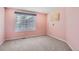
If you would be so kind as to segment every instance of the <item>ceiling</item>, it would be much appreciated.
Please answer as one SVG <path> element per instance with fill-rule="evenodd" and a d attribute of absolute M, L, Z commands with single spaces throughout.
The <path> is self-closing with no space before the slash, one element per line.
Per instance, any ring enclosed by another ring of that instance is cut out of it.
<path fill-rule="evenodd" d="M 17 9 L 27 10 L 32 11 L 38 12 L 47 13 L 51 12 L 54 8 L 55 7 L 16 7 L 18 8 L 14 7 Z"/>

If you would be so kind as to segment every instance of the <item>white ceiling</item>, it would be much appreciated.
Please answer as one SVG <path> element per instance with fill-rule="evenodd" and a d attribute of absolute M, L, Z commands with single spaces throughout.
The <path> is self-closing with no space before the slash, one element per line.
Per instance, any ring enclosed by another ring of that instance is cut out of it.
<path fill-rule="evenodd" d="M 17 9 L 27 10 L 32 11 L 45 13 L 49 13 L 49 12 L 53 11 L 54 8 L 52 7 L 16 7 L 18 8 L 14 7 Z"/>

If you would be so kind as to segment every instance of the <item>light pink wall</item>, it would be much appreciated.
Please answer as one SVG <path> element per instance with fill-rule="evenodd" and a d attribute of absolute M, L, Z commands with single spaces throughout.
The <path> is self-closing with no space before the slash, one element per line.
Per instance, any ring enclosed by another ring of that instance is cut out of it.
<path fill-rule="evenodd" d="M 4 8 L 0 7 L 0 46 L 3 42 L 5 37 L 3 36 L 5 36 L 4 33 Z"/>
<path fill-rule="evenodd" d="M 15 20 L 16 22 L 14 12 L 17 10 L 14 9 L 6 8 L 6 40 L 12 39 L 16 38 L 15 39 L 18 37 L 24 37 L 35 36 L 46 35 L 46 29 L 45 31 L 46 27 L 46 23 L 47 15 L 42 13 L 37 13 L 36 22 L 36 31 L 30 32 L 15 32 Z"/>
<path fill-rule="evenodd" d="M 79 50 L 79 26 L 78 28 L 79 24 L 79 8 L 78 7 L 76 8 L 66 8 L 66 38 L 68 43 L 72 48 L 74 50 Z"/>
<path fill-rule="evenodd" d="M 49 14 L 48 18 L 47 22 L 48 21 L 47 25 L 48 23 L 47 27 L 48 31 L 47 29 L 47 34 L 50 36 L 54 36 L 62 39 L 65 40 L 65 8 L 56 8 L 55 10 L 59 12 L 60 14 L 60 20 L 54 24 L 54 27 L 52 24 L 50 16 L 52 12 L 53 13 L 55 11 L 51 10 L 53 11 Z"/>
<path fill-rule="evenodd" d="M 57 8 L 56 10 L 60 11 L 60 21 L 58 22 L 53 26 L 51 23 L 50 19 L 46 20 L 48 21 L 47 25 L 48 23 L 47 27 L 48 31 L 47 34 L 53 37 L 54 36 L 58 37 L 65 40 L 70 46 L 72 49 L 73 50 L 79 50 L 79 26 L 78 28 L 79 24 L 79 19 L 78 21 L 79 17 L 79 8 L 78 7 L 76 8 L 72 8 L 68 7 L 70 8 Z"/>

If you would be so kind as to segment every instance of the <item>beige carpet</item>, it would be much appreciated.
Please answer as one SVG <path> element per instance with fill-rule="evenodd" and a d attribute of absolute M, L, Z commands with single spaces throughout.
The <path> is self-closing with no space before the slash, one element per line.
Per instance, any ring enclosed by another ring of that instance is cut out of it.
<path fill-rule="evenodd" d="M 0 51 L 71 51 L 70 47 L 64 42 L 61 41 L 54 38 L 52 38 L 48 36 L 39 36 L 41 37 L 36 37 L 24 39 L 19 39 L 15 40 L 5 41 L 0 47 Z"/>

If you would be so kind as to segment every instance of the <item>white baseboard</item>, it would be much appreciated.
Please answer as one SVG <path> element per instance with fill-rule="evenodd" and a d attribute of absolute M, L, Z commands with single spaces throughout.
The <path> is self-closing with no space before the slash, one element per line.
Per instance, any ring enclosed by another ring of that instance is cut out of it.
<path fill-rule="evenodd" d="M 66 42 L 67 41 L 63 39 L 54 35 L 52 35 L 48 34 L 48 36 L 55 38 L 62 41 Z"/>
<path fill-rule="evenodd" d="M 22 39 L 30 38 L 35 37 L 44 36 L 46 35 L 32 35 L 30 36 L 26 36 L 18 37 L 20 36 L 16 37 L 7 39 L 5 40 L 11 40 Z"/>
<path fill-rule="evenodd" d="M 72 50 L 73 52 L 73 49 L 69 43 L 65 40 L 54 35 L 52 35 L 48 34 L 48 36 L 55 38 L 64 42 L 67 44 L 68 44 L 68 45 Z"/>
<path fill-rule="evenodd" d="M 75 50 L 68 42 L 67 40 L 66 42 L 68 45 L 72 50 L 72 51 L 76 51 Z"/>

